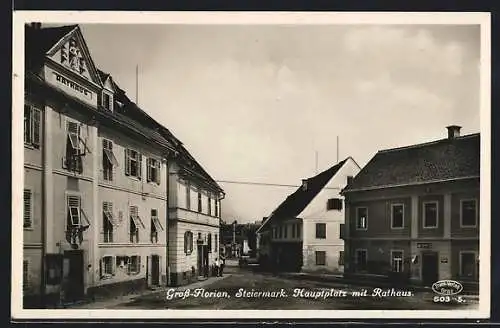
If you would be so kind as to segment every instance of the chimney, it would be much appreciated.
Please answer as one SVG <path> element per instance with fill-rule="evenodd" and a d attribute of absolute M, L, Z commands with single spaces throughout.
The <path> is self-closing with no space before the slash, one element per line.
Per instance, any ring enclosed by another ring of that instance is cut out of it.
<path fill-rule="evenodd" d="M 447 127 L 448 133 L 448 139 L 454 139 L 460 136 L 460 131 L 461 127 L 456 125 L 452 125 Z"/>
<path fill-rule="evenodd" d="M 307 179 L 303 179 L 302 182 L 302 189 L 303 191 L 307 191 L 307 187 L 308 181 Z"/>

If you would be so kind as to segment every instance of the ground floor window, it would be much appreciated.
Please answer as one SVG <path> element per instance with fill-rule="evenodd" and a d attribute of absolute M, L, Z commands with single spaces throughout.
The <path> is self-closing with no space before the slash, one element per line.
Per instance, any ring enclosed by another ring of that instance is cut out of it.
<path fill-rule="evenodd" d="M 103 276 L 106 277 L 112 276 L 114 273 L 113 257 L 109 256 L 107 256 L 103 258 Z"/>
<path fill-rule="evenodd" d="M 338 262 L 339 266 L 345 265 L 344 264 L 345 261 L 344 256 L 344 251 L 339 251 L 339 258 Z"/>
<path fill-rule="evenodd" d="M 315 253 L 316 265 L 320 265 L 322 266 L 326 265 L 326 252 L 324 251 L 316 251 Z"/>
<path fill-rule="evenodd" d="M 367 269 L 367 250 L 365 249 L 357 249 L 355 253 L 355 261 L 356 267 L 358 271 L 366 271 Z"/>
<path fill-rule="evenodd" d="M 395 272 L 403 272 L 403 251 L 395 250 L 397 251 L 391 251 L 391 263 L 392 271 Z"/>
<path fill-rule="evenodd" d="M 460 253 L 460 276 L 463 278 L 467 278 L 472 279 L 476 278 L 476 256 L 475 252 L 469 252 L 465 251 Z"/>
<path fill-rule="evenodd" d="M 139 256 L 132 256 L 130 257 L 129 266 L 129 274 L 137 274 L 140 272 L 141 266 L 141 257 Z"/>

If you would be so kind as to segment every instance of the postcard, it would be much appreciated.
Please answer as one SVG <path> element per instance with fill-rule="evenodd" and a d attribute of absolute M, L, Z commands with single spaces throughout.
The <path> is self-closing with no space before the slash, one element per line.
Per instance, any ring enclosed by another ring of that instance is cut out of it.
<path fill-rule="evenodd" d="M 14 319 L 125 319 L 362 318 L 489 318 L 490 307 L 490 17 L 488 13 L 435 13 L 169 12 L 15 11 L 13 19 L 13 61 L 12 314 Z"/>

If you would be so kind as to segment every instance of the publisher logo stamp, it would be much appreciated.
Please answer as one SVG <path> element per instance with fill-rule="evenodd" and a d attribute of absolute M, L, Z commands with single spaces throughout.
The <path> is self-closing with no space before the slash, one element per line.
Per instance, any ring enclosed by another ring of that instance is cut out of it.
<path fill-rule="evenodd" d="M 466 301 L 461 297 L 456 295 L 460 294 L 463 290 L 463 286 L 460 282 L 452 280 L 441 280 L 436 282 L 432 285 L 432 289 L 434 293 L 439 295 L 434 296 L 433 301 L 439 303 L 446 303 L 455 302 L 462 303 Z"/>

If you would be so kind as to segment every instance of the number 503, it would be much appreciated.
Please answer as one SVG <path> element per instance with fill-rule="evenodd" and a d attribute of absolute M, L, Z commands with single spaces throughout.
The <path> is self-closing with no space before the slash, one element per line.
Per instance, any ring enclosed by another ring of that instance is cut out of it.
<path fill-rule="evenodd" d="M 433 301 L 437 303 L 447 303 L 451 302 L 451 297 L 449 296 L 434 296 Z"/>

